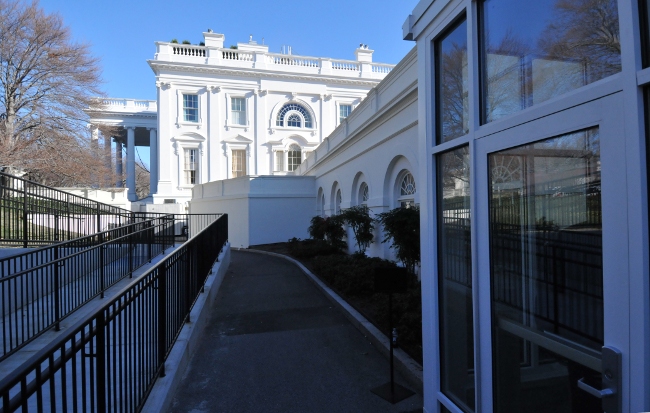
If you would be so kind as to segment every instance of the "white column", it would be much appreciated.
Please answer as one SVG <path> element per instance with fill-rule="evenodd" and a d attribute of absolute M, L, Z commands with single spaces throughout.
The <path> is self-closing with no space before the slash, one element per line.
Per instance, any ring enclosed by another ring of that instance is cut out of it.
<path fill-rule="evenodd" d="M 123 150 L 123 146 L 120 140 L 115 139 L 116 147 L 115 146 L 116 168 L 116 187 L 120 188 L 124 187 L 123 178 L 123 156 L 122 152 Z"/>
<path fill-rule="evenodd" d="M 129 201 L 137 201 L 135 173 L 135 134 L 134 127 L 127 127 L 127 173 L 126 179 L 128 191 L 127 194 Z"/>
<path fill-rule="evenodd" d="M 156 128 L 149 128 L 150 136 L 150 194 L 154 194 L 157 193 L 158 181 L 158 174 L 159 166 L 158 157 L 159 159 L 157 132 Z"/>

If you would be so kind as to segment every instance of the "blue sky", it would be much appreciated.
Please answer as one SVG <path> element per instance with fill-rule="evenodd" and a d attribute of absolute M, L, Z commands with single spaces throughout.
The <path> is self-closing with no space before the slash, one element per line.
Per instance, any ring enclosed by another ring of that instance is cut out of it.
<path fill-rule="evenodd" d="M 155 51 L 154 41 L 187 40 L 195 44 L 203 40 L 202 33 L 209 28 L 226 36 L 226 46 L 248 41 L 250 35 L 261 44 L 262 37 L 272 52 L 279 52 L 282 45 L 291 45 L 294 54 L 345 59 L 354 59 L 354 50 L 361 42 L 376 50 L 372 59 L 377 62 L 396 63 L 416 44 L 402 40 L 402 25 L 417 3 L 417 0 L 341 0 L 284 2 L 256 0 L 188 0 L 183 2 L 140 0 L 83 1 L 75 0 L 41 0 L 40 5 L 47 13 L 58 12 L 75 40 L 90 43 L 92 54 L 102 59 L 104 89 L 109 97 L 155 99 L 156 93 L 154 75 L 145 60 L 153 58 Z"/>

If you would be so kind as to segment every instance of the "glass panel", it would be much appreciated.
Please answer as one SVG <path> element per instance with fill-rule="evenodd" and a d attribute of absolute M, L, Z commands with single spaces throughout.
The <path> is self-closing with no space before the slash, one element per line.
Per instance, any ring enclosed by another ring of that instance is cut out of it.
<path fill-rule="evenodd" d="M 643 68 L 650 66 L 650 0 L 640 0 L 639 9 L 640 7 L 642 34 L 642 38 L 643 64 Z"/>
<path fill-rule="evenodd" d="M 443 413 L 450 413 L 452 412 L 445 407 L 446 406 L 440 405 L 440 406 L 440 412 Z"/>
<path fill-rule="evenodd" d="M 458 24 L 440 40 L 436 42 L 437 62 L 436 70 L 437 74 L 438 106 L 439 110 L 438 117 L 438 143 L 442 143 L 464 135 L 469 132 L 468 117 L 468 81 L 467 58 L 467 26 L 464 18 L 463 21 Z"/>
<path fill-rule="evenodd" d="M 469 154 L 468 146 L 438 156 L 438 185 L 439 221 L 438 244 L 438 278 L 439 286 L 441 391 L 465 411 L 473 413 L 475 406 L 475 396 L 472 286 L 471 256 Z"/>
<path fill-rule="evenodd" d="M 523 2 L 519 0 L 484 0 L 482 4 L 482 30 L 483 122 L 487 123 L 621 71 L 621 64 L 617 0 L 540 0 L 533 2 Z"/>
<path fill-rule="evenodd" d="M 196 184 L 196 150 L 192 149 L 185 149 L 185 161 L 184 165 L 185 175 L 185 184 Z"/>
<path fill-rule="evenodd" d="M 193 95 L 183 94 L 183 103 L 184 121 L 191 122 L 198 122 L 198 95 Z"/>
<path fill-rule="evenodd" d="M 289 150 L 288 153 L 288 169 L 289 171 L 293 171 L 300 165 L 302 161 L 301 156 L 301 151 L 299 147 L 292 145 Z"/>
<path fill-rule="evenodd" d="M 599 128 L 585 130 L 488 155 L 491 184 L 490 225 L 493 363 L 495 412 L 601 412 L 601 401 L 576 387 L 578 378 L 599 381 L 600 357 L 604 327 L 603 312 L 602 232 Z"/>
<path fill-rule="evenodd" d="M 232 98 L 232 123 L 236 125 L 246 125 L 246 113 L 245 102 L 244 98 Z"/>
<path fill-rule="evenodd" d="M 284 171 L 284 151 L 277 151 L 276 154 L 275 171 Z"/>
<path fill-rule="evenodd" d="M 246 175 L 246 169 L 245 156 L 246 150 L 232 150 L 232 157 L 233 158 L 232 165 L 232 177 L 238 177 Z"/>
<path fill-rule="evenodd" d="M 339 115 L 339 123 L 341 123 L 344 119 L 348 117 L 351 112 L 352 108 L 352 106 L 351 105 L 341 104 L 339 107 L 340 111 Z"/>

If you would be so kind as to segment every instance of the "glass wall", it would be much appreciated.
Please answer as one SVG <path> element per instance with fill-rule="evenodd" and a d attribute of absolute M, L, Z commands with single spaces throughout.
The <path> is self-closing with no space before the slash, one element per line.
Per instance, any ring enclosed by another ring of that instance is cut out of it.
<path fill-rule="evenodd" d="M 490 191 L 490 248 L 494 398 L 495 412 L 582 412 L 601 412 L 601 401 L 577 387 L 579 378 L 599 388 L 601 363 L 600 351 L 604 338 L 600 141 L 597 127 L 494 153 L 489 155 Z"/>
<path fill-rule="evenodd" d="M 617 0 L 540 0 L 536 1 L 506 0 L 484 0 L 481 5 L 482 91 L 482 122 L 487 123 L 619 72 L 621 68 L 618 10 Z"/>
<path fill-rule="evenodd" d="M 475 408 L 474 344 L 473 323 L 471 248 L 469 150 L 465 147 L 438 155 L 438 203 L 439 207 L 438 260 L 440 351 L 441 391 L 466 412 L 473 412 Z"/>
<path fill-rule="evenodd" d="M 468 78 L 467 55 L 467 27 L 465 17 L 457 23 L 435 43 L 436 53 L 436 71 L 437 105 L 438 143 L 442 143 L 464 135 L 468 133 Z"/>

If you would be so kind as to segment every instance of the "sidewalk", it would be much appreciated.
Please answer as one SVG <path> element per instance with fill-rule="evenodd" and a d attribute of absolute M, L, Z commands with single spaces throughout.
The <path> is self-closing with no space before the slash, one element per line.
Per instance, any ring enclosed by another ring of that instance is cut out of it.
<path fill-rule="evenodd" d="M 239 413 L 252 412 L 348 412 L 352 413 L 421 412 L 422 395 L 415 395 L 393 406 L 369 391 L 389 381 L 389 363 L 369 342 L 328 300 L 296 266 L 280 258 L 242 251 L 232 251 L 232 261 L 211 312 L 211 319 L 174 398 L 172 412 L 202 413 L 207 412 Z M 406 384 L 397 374 L 396 382 Z"/>

